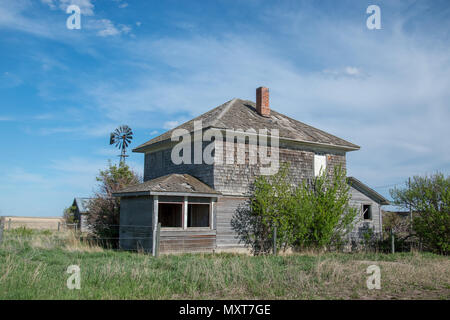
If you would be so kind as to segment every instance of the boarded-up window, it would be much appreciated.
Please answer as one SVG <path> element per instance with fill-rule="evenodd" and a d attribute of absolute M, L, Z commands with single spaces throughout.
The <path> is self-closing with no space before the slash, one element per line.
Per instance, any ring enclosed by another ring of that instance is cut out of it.
<path fill-rule="evenodd" d="M 326 156 L 324 155 L 314 155 L 314 174 L 316 177 L 320 175 L 324 171 L 322 170 L 326 170 Z"/>
<path fill-rule="evenodd" d="M 365 220 L 368 220 L 372 219 L 371 205 L 363 205 L 363 215 Z"/>
<path fill-rule="evenodd" d="M 159 203 L 158 208 L 158 220 L 161 224 L 161 227 L 182 227 L 182 204 L 174 203 Z"/>
<path fill-rule="evenodd" d="M 208 227 L 210 226 L 209 222 L 210 218 L 210 205 L 208 204 L 201 204 L 189 203 L 188 206 L 188 216 L 187 227 Z"/>

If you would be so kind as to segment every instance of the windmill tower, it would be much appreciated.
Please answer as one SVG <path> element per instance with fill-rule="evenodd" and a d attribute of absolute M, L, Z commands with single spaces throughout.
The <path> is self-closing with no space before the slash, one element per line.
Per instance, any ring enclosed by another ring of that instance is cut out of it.
<path fill-rule="evenodd" d="M 127 155 L 126 154 L 126 149 L 129 145 L 131 142 L 133 134 L 132 130 L 126 125 L 119 126 L 115 131 L 110 134 L 110 145 L 116 144 L 114 145 L 121 150 L 121 154 L 119 155 L 120 159 L 120 164 L 126 163 L 125 162 L 125 158 L 129 156 Z"/>

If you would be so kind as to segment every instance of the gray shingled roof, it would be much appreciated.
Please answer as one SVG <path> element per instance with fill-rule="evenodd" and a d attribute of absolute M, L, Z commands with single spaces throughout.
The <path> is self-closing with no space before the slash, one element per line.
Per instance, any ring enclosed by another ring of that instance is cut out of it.
<path fill-rule="evenodd" d="M 229 129 L 240 129 L 247 130 L 252 128 L 258 131 L 260 129 L 278 129 L 280 137 L 293 140 L 310 143 L 324 144 L 349 149 L 359 149 L 359 146 L 293 119 L 271 109 L 270 117 L 263 117 L 256 112 L 255 103 L 251 101 L 238 99 L 234 99 L 207 112 L 161 135 L 150 140 L 134 149 L 133 152 L 143 152 L 149 146 L 165 140 L 170 140 L 172 132 L 176 129 L 186 129 L 190 132 L 193 132 L 194 121 L 198 120 L 202 120 L 202 125 L 204 129 L 208 128 Z"/>
<path fill-rule="evenodd" d="M 117 196 L 128 193 L 149 193 L 153 192 L 158 193 L 184 193 L 215 194 L 219 194 L 218 192 L 199 180 L 187 174 L 171 174 L 153 179 L 137 185 L 130 186 L 112 195 Z"/>
<path fill-rule="evenodd" d="M 78 197 L 74 199 L 74 205 L 76 205 L 77 206 L 80 213 L 84 214 L 88 212 L 88 204 L 91 199 L 92 198 L 80 198 Z"/>

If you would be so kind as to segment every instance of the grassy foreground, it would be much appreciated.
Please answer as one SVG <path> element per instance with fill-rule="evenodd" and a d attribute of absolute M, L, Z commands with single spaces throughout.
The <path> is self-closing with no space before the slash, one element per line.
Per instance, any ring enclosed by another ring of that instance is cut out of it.
<path fill-rule="evenodd" d="M 286 256 L 264 256 L 256 257 L 232 254 L 190 254 L 163 256 L 157 259 L 145 254 L 107 250 L 82 244 L 68 234 L 59 234 L 46 231 L 5 231 L 5 240 L 0 246 L 0 299 L 450 299 L 450 258 L 426 253 L 372 254 L 317 254 L 309 253 Z M 381 290 L 368 290 L 366 286 L 366 268 L 373 263 L 381 268 Z M 69 290 L 65 284 L 70 275 L 66 273 L 67 267 L 75 264 L 81 268 L 81 290 Z"/>

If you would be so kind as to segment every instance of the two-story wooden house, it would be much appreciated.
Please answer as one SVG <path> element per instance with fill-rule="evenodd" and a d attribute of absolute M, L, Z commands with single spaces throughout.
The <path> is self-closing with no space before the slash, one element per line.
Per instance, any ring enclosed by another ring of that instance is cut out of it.
<path fill-rule="evenodd" d="M 238 206 L 248 199 L 252 182 L 268 166 L 273 165 L 275 161 L 290 162 L 290 173 L 294 182 L 313 177 L 323 169 L 331 170 L 338 165 L 346 168 L 346 152 L 357 151 L 360 147 L 328 133 L 290 118 L 271 109 L 269 103 L 269 90 L 261 86 L 256 92 L 256 102 L 233 99 L 137 147 L 133 151 L 145 154 L 144 183 L 126 188 L 114 196 L 121 196 L 120 229 L 120 247 L 131 250 L 141 248 L 154 252 L 156 224 L 161 223 L 160 244 L 161 252 L 204 251 L 233 249 L 241 247 L 230 222 Z M 353 235 L 357 237 L 360 230 L 369 225 L 377 234 L 381 232 L 381 205 L 388 203 L 386 199 L 356 179 L 348 178 L 352 188 L 352 204 L 361 210 Z M 174 161 L 174 150 L 179 142 L 177 131 L 189 137 L 192 148 L 182 150 L 184 162 Z M 198 158 L 195 154 L 190 155 L 184 154 L 200 146 L 203 152 L 208 149 L 211 153 L 213 161 Z M 261 150 L 269 156 L 264 159 L 260 157 Z M 205 134 L 210 138 L 205 140 Z"/>

